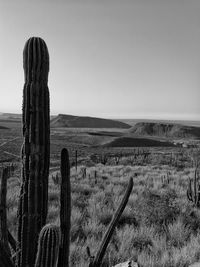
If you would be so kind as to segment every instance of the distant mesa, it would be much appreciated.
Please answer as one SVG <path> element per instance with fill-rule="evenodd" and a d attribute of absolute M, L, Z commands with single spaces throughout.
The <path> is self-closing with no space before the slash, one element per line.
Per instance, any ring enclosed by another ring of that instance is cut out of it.
<path fill-rule="evenodd" d="M 128 129 L 132 127 L 128 124 L 118 121 L 114 120 L 106 119 L 91 117 L 74 116 L 72 115 L 59 114 L 58 116 L 54 117 L 51 121 L 51 127 L 57 128 L 61 127 L 76 128 L 115 128 Z"/>
<path fill-rule="evenodd" d="M 120 137 L 106 144 L 103 145 L 106 147 L 173 147 L 175 146 L 173 143 L 169 142 L 161 141 L 145 138 L 140 138 L 124 137 Z"/>
<path fill-rule="evenodd" d="M 185 126 L 180 124 L 175 124 L 155 123 L 145 122 L 141 122 L 136 124 L 128 130 L 128 133 L 134 134 L 136 136 L 149 136 L 162 137 L 181 138 L 200 138 L 200 127 L 189 126 Z"/>
<path fill-rule="evenodd" d="M 5 130 L 10 128 L 3 126 L 2 126 L 0 124 L 0 129 L 1 129 Z"/>
<path fill-rule="evenodd" d="M 0 113 L 0 118 L 6 120 L 21 120 L 22 115 L 21 114 L 11 113 Z"/>

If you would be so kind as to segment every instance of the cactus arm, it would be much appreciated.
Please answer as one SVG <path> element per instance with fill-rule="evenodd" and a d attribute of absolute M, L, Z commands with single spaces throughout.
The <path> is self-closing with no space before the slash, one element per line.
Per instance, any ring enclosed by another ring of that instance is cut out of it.
<path fill-rule="evenodd" d="M 1 215 L 0 216 L 0 239 L 3 244 L 5 248 L 11 257 L 11 254 L 8 242 L 7 224 L 7 209 L 6 205 L 7 188 L 8 170 L 9 172 L 8 168 L 4 168 L 2 172 L 1 183 L 0 200 Z"/>
<path fill-rule="evenodd" d="M 60 216 L 61 238 L 61 243 L 60 250 L 59 254 L 58 267 L 68 267 L 69 265 L 69 258 L 70 236 L 70 227 L 71 221 L 70 223 L 71 211 L 71 195 L 70 174 L 70 166 L 68 150 L 64 148 L 61 152 L 61 189 L 60 206 L 61 204 L 60 212 Z"/>
<path fill-rule="evenodd" d="M 125 208 L 132 190 L 133 186 L 133 180 L 134 179 L 130 178 L 129 183 L 124 196 L 118 208 L 115 213 L 109 226 L 103 238 L 102 242 L 98 251 L 96 255 L 93 263 L 88 266 L 95 267 L 100 267 L 101 265 L 102 260 L 104 256 L 105 252 L 110 240 L 116 225 L 122 213 Z"/>
<path fill-rule="evenodd" d="M 39 236 L 38 243 L 38 249 L 36 258 L 35 267 L 57 267 L 58 256 L 59 252 L 60 238 L 60 229 L 58 226 L 50 224 L 46 224 L 42 229 Z"/>

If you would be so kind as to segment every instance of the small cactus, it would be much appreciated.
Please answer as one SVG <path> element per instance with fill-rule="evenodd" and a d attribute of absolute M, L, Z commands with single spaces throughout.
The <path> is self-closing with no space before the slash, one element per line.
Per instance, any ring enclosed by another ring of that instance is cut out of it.
<path fill-rule="evenodd" d="M 187 195 L 189 201 L 193 202 L 193 203 L 198 209 L 200 206 L 200 186 L 199 179 L 197 171 L 197 167 L 195 170 L 193 185 L 192 187 L 192 180 L 189 178 L 188 186 Z"/>
<path fill-rule="evenodd" d="M 39 235 L 38 245 L 38 249 L 36 258 L 35 267 L 57 267 L 58 255 L 59 255 L 60 235 L 60 229 L 58 226 L 50 224 L 46 224 L 42 229 Z"/>

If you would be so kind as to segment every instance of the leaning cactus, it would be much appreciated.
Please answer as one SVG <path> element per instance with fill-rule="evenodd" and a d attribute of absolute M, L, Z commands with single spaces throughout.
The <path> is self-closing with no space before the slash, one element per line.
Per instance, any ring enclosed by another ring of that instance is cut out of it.
<path fill-rule="evenodd" d="M 50 148 L 50 126 L 49 103 L 48 77 L 49 67 L 49 56 L 47 47 L 44 41 L 40 38 L 33 37 L 26 42 L 23 54 L 23 62 L 25 78 L 25 81 L 23 93 L 23 113 L 22 115 L 23 131 L 22 160 L 22 181 L 18 214 L 18 248 L 17 265 L 22 267 L 26 266 L 30 267 L 34 266 L 35 257 L 37 248 L 37 240 L 41 229 L 46 221 L 48 202 L 48 180 L 49 170 Z"/>
<path fill-rule="evenodd" d="M 60 234 L 60 229 L 58 226 L 50 224 L 46 224 L 42 229 L 39 236 L 38 245 L 38 250 L 36 260 L 35 267 L 57 267 L 58 256 L 59 254 Z"/>
<path fill-rule="evenodd" d="M 104 236 L 98 251 L 95 257 L 92 257 L 90 256 L 91 261 L 89 265 L 89 267 L 100 267 L 104 256 L 108 245 L 109 243 L 115 228 L 119 220 L 122 213 L 126 206 L 130 195 L 132 190 L 133 184 L 133 180 L 134 179 L 130 178 L 129 183 L 123 198 L 111 221 L 109 226 Z M 88 256 L 90 253 L 88 249 L 88 251 Z"/>
<path fill-rule="evenodd" d="M 61 243 L 59 255 L 58 267 L 68 267 L 69 265 L 69 258 L 70 236 L 70 227 L 71 221 L 70 223 L 71 211 L 71 197 L 70 176 L 70 166 L 68 150 L 64 148 L 61 152 L 61 169 L 60 167 L 61 175 L 61 184 L 60 205 L 60 217 L 61 239 Z"/>

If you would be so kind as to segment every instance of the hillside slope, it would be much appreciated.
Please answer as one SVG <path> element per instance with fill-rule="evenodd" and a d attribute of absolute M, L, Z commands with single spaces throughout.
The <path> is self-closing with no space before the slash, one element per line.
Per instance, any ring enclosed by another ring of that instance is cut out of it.
<path fill-rule="evenodd" d="M 173 143 L 160 141 L 146 138 L 135 138 L 125 137 L 121 137 L 114 140 L 103 145 L 105 147 L 174 147 L 175 145 Z"/>
<path fill-rule="evenodd" d="M 51 127 L 61 127 L 80 128 L 114 128 L 129 129 L 131 126 L 125 123 L 118 121 L 107 119 L 98 118 L 92 117 L 86 117 L 69 115 L 59 114 L 59 115 L 52 119 L 51 122 Z"/>
<path fill-rule="evenodd" d="M 189 126 L 185 126 L 180 124 L 172 124 L 156 123 L 140 122 L 142 123 L 138 123 L 134 126 L 129 129 L 128 132 L 137 136 L 152 136 L 163 137 L 182 138 L 200 138 L 200 127 Z"/>

